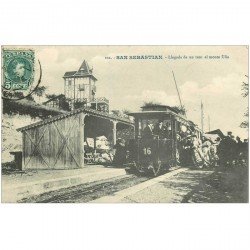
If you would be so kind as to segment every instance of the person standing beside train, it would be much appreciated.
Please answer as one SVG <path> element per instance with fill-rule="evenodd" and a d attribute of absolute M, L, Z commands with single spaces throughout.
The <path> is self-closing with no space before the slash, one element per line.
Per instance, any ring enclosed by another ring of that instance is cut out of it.
<path fill-rule="evenodd" d="M 117 141 L 116 145 L 114 145 L 115 153 L 113 161 L 113 164 L 118 167 L 122 167 L 123 165 L 126 161 L 126 153 L 125 140 L 120 138 L 118 138 Z"/>
<path fill-rule="evenodd" d="M 218 137 L 214 140 L 216 141 L 211 141 L 212 144 L 210 148 L 211 165 L 213 167 L 218 167 L 219 160 L 218 153 L 218 146 L 220 142 L 220 137 Z"/>
<path fill-rule="evenodd" d="M 191 156 L 194 167 L 201 168 L 203 167 L 204 159 L 203 152 L 202 154 L 201 147 L 201 143 L 195 134 L 192 134 L 191 137 Z"/>
<path fill-rule="evenodd" d="M 209 167 L 211 164 L 211 156 L 210 152 L 211 154 L 210 149 L 212 144 L 210 140 L 208 138 L 204 137 L 202 138 L 203 140 L 201 141 L 203 141 L 202 145 L 202 149 L 204 164 L 205 167 Z"/>
<path fill-rule="evenodd" d="M 184 147 L 183 145 L 184 152 L 183 150 L 184 155 L 183 160 L 183 166 L 187 166 L 186 167 L 193 164 L 193 158 L 192 160 L 193 152 L 193 144 L 192 137 L 189 133 L 184 140 Z"/>

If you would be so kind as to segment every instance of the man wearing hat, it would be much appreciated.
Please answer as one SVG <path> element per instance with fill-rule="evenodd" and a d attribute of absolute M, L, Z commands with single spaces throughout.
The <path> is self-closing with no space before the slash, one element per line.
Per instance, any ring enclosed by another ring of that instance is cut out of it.
<path fill-rule="evenodd" d="M 165 133 L 166 135 L 166 130 L 164 125 L 163 124 L 163 120 L 159 120 L 159 121 L 156 126 L 155 126 L 153 130 L 153 134 L 157 136 L 161 139 L 165 138 L 166 137 Z"/>
<path fill-rule="evenodd" d="M 115 146 L 114 144 L 115 154 L 113 161 L 113 164 L 118 166 L 120 167 L 124 166 L 123 165 L 126 161 L 126 153 L 125 140 L 124 140 L 120 138 L 119 139 L 118 137 L 117 142 Z"/>
<path fill-rule="evenodd" d="M 230 131 L 228 131 L 227 134 L 220 143 L 218 149 L 219 156 L 220 160 L 220 165 L 224 166 L 228 166 L 231 165 L 234 159 L 235 155 L 235 146 L 236 142 L 232 139 L 232 132 Z"/>
<path fill-rule="evenodd" d="M 149 121 L 148 124 L 144 129 L 142 134 L 143 138 L 148 139 L 152 139 L 154 138 L 153 129 L 154 129 L 153 122 L 151 121 Z"/>

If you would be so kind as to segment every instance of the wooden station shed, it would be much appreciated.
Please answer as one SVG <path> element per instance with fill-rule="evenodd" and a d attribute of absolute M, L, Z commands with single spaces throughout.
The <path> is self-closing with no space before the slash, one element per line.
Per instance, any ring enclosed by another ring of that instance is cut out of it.
<path fill-rule="evenodd" d="M 23 149 L 22 160 L 22 169 L 67 169 L 80 168 L 84 166 L 84 142 L 87 137 L 94 137 L 95 138 L 102 135 L 112 139 L 114 145 L 116 142 L 117 131 L 130 127 L 134 127 L 134 122 L 128 119 L 87 108 L 82 108 L 60 115 L 20 128 L 16 131 L 22 131 L 22 145 Z"/>

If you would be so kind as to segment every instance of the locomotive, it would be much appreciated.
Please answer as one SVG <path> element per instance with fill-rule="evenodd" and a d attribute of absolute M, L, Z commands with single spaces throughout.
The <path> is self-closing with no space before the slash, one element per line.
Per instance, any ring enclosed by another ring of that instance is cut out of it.
<path fill-rule="evenodd" d="M 141 107 L 142 111 L 128 114 L 134 117 L 135 123 L 135 138 L 128 141 L 126 161 L 125 168 L 127 173 L 133 173 L 139 175 L 147 175 L 156 176 L 168 171 L 170 167 L 178 165 L 180 162 L 179 155 L 181 144 L 179 136 L 189 129 L 199 137 L 200 139 L 202 134 L 200 129 L 191 121 L 187 120 L 180 109 L 162 105 L 146 105 L 148 106 Z"/>

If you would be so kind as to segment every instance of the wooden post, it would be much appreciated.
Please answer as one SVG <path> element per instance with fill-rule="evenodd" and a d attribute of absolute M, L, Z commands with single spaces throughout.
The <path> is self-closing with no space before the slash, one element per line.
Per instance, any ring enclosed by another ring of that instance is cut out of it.
<path fill-rule="evenodd" d="M 94 137 L 94 153 L 96 153 L 96 137 Z"/>
<path fill-rule="evenodd" d="M 113 147 L 116 143 L 117 137 L 117 131 L 116 124 L 117 126 L 117 121 L 112 121 L 113 123 Z"/>
<path fill-rule="evenodd" d="M 85 154 L 84 147 L 84 136 L 85 120 L 86 114 L 82 113 L 80 113 L 80 122 L 79 126 L 80 132 L 80 150 L 81 154 L 80 163 L 81 167 L 84 167 L 84 152 Z"/>
<path fill-rule="evenodd" d="M 25 165 L 25 154 L 26 156 L 25 151 L 25 134 L 26 133 L 22 132 L 22 170 L 24 170 L 26 166 Z"/>
<path fill-rule="evenodd" d="M 201 126 L 202 134 L 203 136 L 204 129 L 203 125 L 204 127 L 204 122 L 203 124 L 204 120 L 203 121 L 204 117 L 203 104 L 201 100 Z"/>

